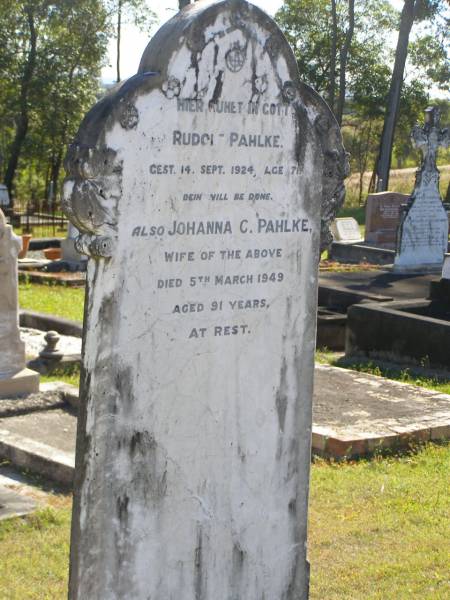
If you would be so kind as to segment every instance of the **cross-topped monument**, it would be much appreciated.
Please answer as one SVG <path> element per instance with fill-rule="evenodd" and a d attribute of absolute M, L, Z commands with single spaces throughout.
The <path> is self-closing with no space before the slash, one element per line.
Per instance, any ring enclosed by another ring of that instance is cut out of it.
<path fill-rule="evenodd" d="M 439 147 L 447 147 L 450 143 L 449 129 L 440 129 L 440 110 L 436 107 L 428 107 L 425 112 L 425 122 L 423 127 L 416 125 L 412 132 L 412 139 L 415 146 L 420 149 L 423 155 L 422 163 L 416 174 L 415 187 L 401 221 L 397 241 L 397 250 L 394 266 L 394 270 L 398 272 L 432 272 L 441 270 L 444 256 L 447 251 L 448 243 L 448 218 L 439 193 L 439 173 L 436 163 L 436 157 Z"/>
<path fill-rule="evenodd" d="M 4 214 L 0 209 L 0 398 L 26 394 L 39 391 L 39 374 L 25 367 L 25 346 L 20 337 L 18 313 L 18 276 L 17 257 L 22 245 L 19 237 L 14 234 L 11 226 L 7 224 Z"/>

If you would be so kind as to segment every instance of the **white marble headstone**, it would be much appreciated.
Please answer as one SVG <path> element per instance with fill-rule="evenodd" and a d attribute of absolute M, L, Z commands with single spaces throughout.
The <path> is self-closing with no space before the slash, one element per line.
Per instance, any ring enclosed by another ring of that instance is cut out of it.
<path fill-rule="evenodd" d="M 333 234 L 335 241 L 343 242 L 348 243 L 354 243 L 362 240 L 362 238 L 358 222 L 352 217 L 343 217 L 341 218 L 336 218 L 331 226 L 331 230 Z"/>
<path fill-rule="evenodd" d="M 144 52 L 138 74 L 91 110 L 86 117 L 68 156 L 64 198 L 65 212 L 82 234 L 78 244 L 89 256 L 84 351 L 85 380 L 82 384 L 71 553 L 70 599 L 250 600 L 307 599 L 306 535 L 318 265 L 321 234 L 341 203 L 347 164 L 338 126 L 324 101 L 299 81 L 295 59 L 277 25 L 261 10 L 240 0 L 215 3 L 201 2 L 186 7 L 158 32 Z"/>

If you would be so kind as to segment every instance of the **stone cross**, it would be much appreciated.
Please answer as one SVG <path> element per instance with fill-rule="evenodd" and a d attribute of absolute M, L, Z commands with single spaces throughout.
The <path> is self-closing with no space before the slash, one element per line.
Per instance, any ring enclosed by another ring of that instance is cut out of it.
<path fill-rule="evenodd" d="M 448 249 L 448 218 L 439 193 L 439 172 L 436 165 L 436 157 L 439 147 L 447 147 L 450 142 L 450 137 L 448 129 L 439 129 L 440 112 L 435 106 L 425 110 L 425 123 L 423 127 L 417 125 L 413 128 L 412 137 L 414 144 L 422 151 L 423 157 L 422 163 L 416 174 L 415 187 L 405 211 L 402 216 L 397 237 L 397 246 L 394 264 L 394 270 L 400 273 L 419 272 L 441 272 L 444 256 Z"/>
<path fill-rule="evenodd" d="M 422 165 L 417 174 L 416 186 L 420 185 L 422 178 L 427 184 L 434 183 L 439 190 L 439 172 L 437 168 L 436 161 L 437 152 L 440 147 L 447 148 L 450 144 L 450 132 L 448 128 L 440 129 L 440 110 L 436 107 L 430 107 L 425 110 L 425 120 L 423 128 L 418 124 L 414 126 L 411 136 L 414 146 L 420 149 L 423 155 Z"/>
<path fill-rule="evenodd" d="M 63 209 L 80 232 L 76 247 L 88 254 L 86 315 L 84 335 L 84 377 L 81 383 L 69 592 L 70 600 L 306 600 L 309 582 L 306 549 L 308 489 L 311 441 L 311 412 L 317 301 L 317 274 L 321 243 L 331 238 L 327 227 L 343 200 L 343 179 L 349 170 L 339 128 L 326 103 L 300 80 L 294 55 L 276 24 L 260 9 L 242 0 L 189 4 L 158 31 L 143 54 L 138 73 L 98 103 L 85 118 L 67 156 Z"/>
<path fill-rule="evenodd" d="M 0 209 L 0 397 L 9 397 L 39 391 L 39 375 L 33 371 L 25 368 L 25 346 L 20 337 L 18 311 L 18 271 L 17 262 L 18 254 L 22 246 L 21 239 L 13 233 L 12 227 L 7 224 L 4 214 Z"/>

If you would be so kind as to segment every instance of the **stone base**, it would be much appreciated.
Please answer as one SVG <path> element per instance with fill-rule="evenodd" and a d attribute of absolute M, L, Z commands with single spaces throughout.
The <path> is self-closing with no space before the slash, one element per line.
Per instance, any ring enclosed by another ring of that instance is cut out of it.
<path fill-rule="evenodd" d="M 440 263 L 428 264 L 407 265 L 395 264 L 395 262 L 391 270 L 395 273 L 400 274 L 426 274 L 441 273 L 443 264 L 441 261 Z"/>
<path fill-rule="evenodd" d="M 40 374 L 30 369 L 26 368 L 14 374 L 12 377 L 5 379 L 0 379 L 0 398 L 10 398 L 14 396 L 26 395 L 27 394 L 39 392 L 39 382 Z"/>

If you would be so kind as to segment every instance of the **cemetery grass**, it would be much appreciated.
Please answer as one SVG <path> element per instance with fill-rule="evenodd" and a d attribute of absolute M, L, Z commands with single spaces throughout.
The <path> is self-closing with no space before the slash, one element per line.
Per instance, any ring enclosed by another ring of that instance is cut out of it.
<path fill-rule="evenodd" d="M 77 288 L 59 285 L 24 283 L 19 283 L 19 302 L 20 308 L 51 314 L 80 322 L 83 320 L 84 300 L 85 288 Z"/>
<path fill-rule="evenodd" d="M 450 469 L 450 445 L 426 445 L 405 454 L 348 463 L 336 463 L 317 459 L 312 466 L 309 529 L 309 559 L 311 563 L 311 600 L 344 600 L 429 599 L 437 600 L 449 597 L 448 556 L 450 549 L 450 498 L 448 494 L 448 473 Z M 66 598 L 71 508 L 69 495 L 50 494 L 47 506 L 28 517 L 0 522 L 0 555 L 3 559 L 0 574 L 0 598 L 11 600 L 57 600 Z"/>
<path fill-rule="evenodd" d="M 450 597 L 450 581 L 448 567 L 450 548 L 450 497 L 448 493 L 448 474 L 450 470 L 450 446 L 428 446 L 404 456 L 380 457 L 348 464 L 329 463 L 318 460 L 312 470 L 310 513 L 310 529 L 311 599 L 344 600 L 426 599 L 443 600 Z"/>

